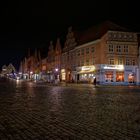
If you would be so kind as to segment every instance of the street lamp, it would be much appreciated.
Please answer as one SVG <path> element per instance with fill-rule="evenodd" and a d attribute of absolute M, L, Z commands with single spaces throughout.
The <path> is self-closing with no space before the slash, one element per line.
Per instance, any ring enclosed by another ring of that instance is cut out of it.
<path fill-rule="evenodd" d="M 32 76 L 33 72 L 31 70 L 30 72 L 29 79 L 32 79 Z"/>
<path fill-rule="evenodd" d="M 54 74 L 55 78 L 55 82 L 58 82 L 59 80 L 59 71 L 58 73 L 59 69 L 57 68 L 55 68 L 55 73 Z"/>
<path fill-rule="evenodd" d="M 32 70 L 30 73 L 31 74 L 33 74 Z"/>
<path fill-rule="evenodd" d="M 58 72 L 58 68 L 55 68 L 55 71 Z"/>

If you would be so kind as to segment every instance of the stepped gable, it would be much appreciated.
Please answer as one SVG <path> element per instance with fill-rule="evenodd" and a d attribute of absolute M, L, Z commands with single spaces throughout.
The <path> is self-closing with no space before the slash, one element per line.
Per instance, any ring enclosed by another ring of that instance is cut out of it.
<path fill-rule="evenodd" d="M 63 51 L 66 52 L 64 51 L 69 51 L 73 49 L 77 46 L 78 42 L 78 40 L 80 37 L 80 33 L 79 32 L 74 30 L 74 32 L 71 26 L 70 28 L 69 26 L 68 30 L 68 34 L 67 32 L 66 39 L 64 45 Z"/>
<path fill-rule="evenodd" d="M 110 21 L 106 21 L 102 23 L 94 26 L 84 31 L 83 32 L 78 40 L 78 45 L 80 45 L 88 42 L 93 41 L 100 38 L 108 31 L 125 31 L 125 32 L 129 31 L 129 30 L 114 23 Z"/>

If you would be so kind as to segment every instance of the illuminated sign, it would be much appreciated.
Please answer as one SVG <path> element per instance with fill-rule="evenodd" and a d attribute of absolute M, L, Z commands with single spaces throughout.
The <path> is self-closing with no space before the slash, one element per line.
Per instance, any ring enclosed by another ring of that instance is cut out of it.
<path fill-rule="evenodd" d="M 65 73 L 65 69 L 61 69 L 61 73 Z"/>
<path fill-rule="evenodd" d="M 122 65 L 107 65 L 102 68 L 107 69 L 113 69 L 120 70 L 124 70 L 124 66 Z"/>
<path fill-rule="evenodd" d="M 83 66 L 82 69 L 82 71 L 94 71 L 95 70 L 95 66 Z"/>

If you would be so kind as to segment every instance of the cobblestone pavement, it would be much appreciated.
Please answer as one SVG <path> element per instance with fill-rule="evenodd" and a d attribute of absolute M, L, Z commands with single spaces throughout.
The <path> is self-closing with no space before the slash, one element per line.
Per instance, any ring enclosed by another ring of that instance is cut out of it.
<path fill-rule="evenodd" d="M 30 83 L 32 82 L 24 83 L 17 83 L 12 81 L 10 82 L 0 83 L 0 140 L 139 140 L 140 138 L 140 87 L 132 87 L 134 86 L 126 87 L 121 86 L 115 87 L 110 87 L 100 86 L 94 87 L 91 85 L 78 85 L 70 84 L 63 86 L 53 86 L 42 84 Z"/>

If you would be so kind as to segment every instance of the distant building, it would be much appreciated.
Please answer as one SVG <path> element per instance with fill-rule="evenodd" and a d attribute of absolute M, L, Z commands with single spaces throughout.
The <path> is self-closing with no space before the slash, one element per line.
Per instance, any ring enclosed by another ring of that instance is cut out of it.
<path fill-rule="evenodd" d="M 20 65 L 19 72 L 23 74 L 23 78 L 26 79 L 39 79 L 42 65 L 41 64 L 41 58 L 40 51 L 37 51 L 37 48 L 32 56 L 30 53 L 30 49 L 28 52 L 28 56 L 27 58 L 25 57 L 23 61 L 21 61 Z"/>

